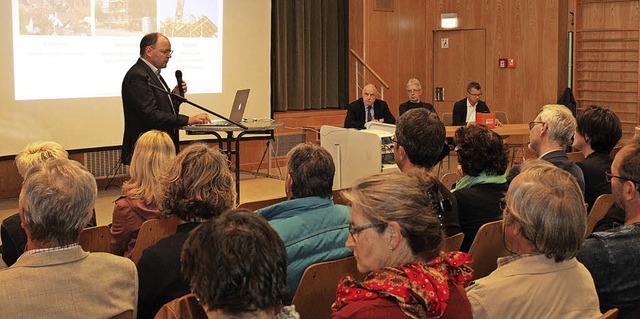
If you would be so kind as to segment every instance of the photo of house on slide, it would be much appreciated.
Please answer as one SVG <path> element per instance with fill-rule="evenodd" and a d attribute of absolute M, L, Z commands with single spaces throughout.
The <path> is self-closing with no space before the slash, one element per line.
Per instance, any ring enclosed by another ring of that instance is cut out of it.
<path fill-rule="evenodd" d="M 19 0 L 20 35 L 100 36 L 136 36 L 152 32 L 160 32 L 170 37 L 218 37 L 218 28 L 221 18 L 220 14 L 221 7 L 220 0 L 71 0 L 51 1 L 47 0 Z"/>

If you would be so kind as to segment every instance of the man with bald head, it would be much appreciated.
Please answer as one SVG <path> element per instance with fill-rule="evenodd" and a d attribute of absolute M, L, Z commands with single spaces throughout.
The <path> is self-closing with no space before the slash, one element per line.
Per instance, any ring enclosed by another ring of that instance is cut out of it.
<path fill-rule="evenodd" d="M 377 99 L 378 93 L 377 88 L 372 84 L 366 84 L 362 91 L 362 97 L 357 100 L 350 103 L 347 107 L 347 113 L 344 124 L 344 128 L 349 128 L 364 129 L 367 122 L 381 122 L 391 124 L 395 124 L 396 121 L 386 102 L 381 100 Z"/>
<path fill-rule="evenodd" d="M 127 73 L 122 83 L 122 95 L 125 123 L 121 156 L 122 163 L 126 164 L 130 163 L 136 141 L 140 135 L 150 130 L 155 129 L 166 132 L 173 140 L 177 151 L 179 151 L 178 127 L 194 124 L 200 124 L 211 121 L 205 113 L 189 117 L 178 113 L 178 109 L 181 101 L 169 95 L 169 87 L 160 74 L 161 69 L 166 68 L 167 64 L 173 53 L 169 39 L 160 33 L 151 33 L 144 36 L 140 43 L 140 57 Z M 148 84 L 152 84 L 157 87 L 164 88 L 165 92 L 153 88 Z M 186 84 L 183 80 L 181 84 L 185 93 L 187 90 Z M 179 86 L 175 85 L 172 92 L 177 94 Z"/>

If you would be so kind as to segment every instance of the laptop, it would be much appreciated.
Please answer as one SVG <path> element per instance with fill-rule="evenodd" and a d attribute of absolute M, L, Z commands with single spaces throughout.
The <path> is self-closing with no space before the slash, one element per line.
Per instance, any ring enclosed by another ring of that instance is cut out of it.
<path fill-rule="evenodd" d="M 237 90 L 234 100 L 230 114 L 228 118 L 233 121 L 240 123 L 242 121 L 248 98 L 250 91 L 250 89 Z M 210 124 L 205 124 L 203 125 L 216 126 L 223 126 L 234 125 L 234 124 L 225 120 L 222 119 L 218 120 L 212 120 Z"/>

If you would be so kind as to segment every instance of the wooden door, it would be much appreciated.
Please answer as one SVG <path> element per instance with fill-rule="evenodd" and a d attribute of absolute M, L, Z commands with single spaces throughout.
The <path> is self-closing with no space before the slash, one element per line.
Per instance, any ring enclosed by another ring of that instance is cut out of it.
<path fill-rule="evenodd" d="M 465 97 L 466 87 L 470 81 L 479 82 L 485 94 L 481 99 L 486 101 L 485 79 L 486 69 L 485 34 L 485 29 L 475 29 L 473 30 L 439 30 L 434 32 L 434 88 L 434 106 L 439 114 L 452 112 L 454 103 Z M 440 87 L 443 92 L 439 94 Z"/>

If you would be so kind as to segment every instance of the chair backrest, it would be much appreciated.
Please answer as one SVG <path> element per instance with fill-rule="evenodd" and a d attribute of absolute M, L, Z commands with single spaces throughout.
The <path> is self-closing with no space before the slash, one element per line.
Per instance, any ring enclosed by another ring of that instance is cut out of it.
<path fill-rule="evenodd" d="M 134 263 L 138 262 L 144 250 L 158 242 L 159 240 L 175 233 L 179 222 L 178 218 L 172 217 L 174 218 L 158 219 L 151 219 L 146 221 L 141 225 L 135 245 L 132 251 L 131 259 Z"/>
<path fill-rule="evenodd" d="M 443 245 L 442 250 L 446 252 L 452 251 L 456 251 L 460 250 L 460 248 L 463 242 L 464 238 L 464 233 L 461 232 L 454 235 L 445 238 Z"/>
<path fill-rule="evenodd" d="M 502 111 L 495 111 L 496 119 L 500 121 L 503 124 L 509 124 L 508 118 L 506 112 Z"/>
<path fill-rule="evenodd" d="M 194 294 L 191 293 L 175 299 L 163 305 L 155 316 L 155 319 L 183 318 L 196 319 L 208 319 L 207 315 L 205 311 L 198 301 Z"/>
<path fill-rule="evenodd" d="M 79 239 L 79 243 L 83 250 L 91 252 L 110 252 L 110 233 L 109 226 L 104 225 L 102 226 L 98 226 L 86 228 L 80 233 Z"/>
<path fill-rule="evenodd" d="M 585 238 L 589 236 L 593 231 L 596 225 L 607 213 L 613 204 L 613 198 L 611 194 L 601 194 L 595 201 L 588 215 L 587 222 L 587 228 L 585 234 Z"/>
<path fill-rule="evenodd" d="M 345 191 L 349 189 L 342 189 L 340 190 L 335 190 L 332 192 L 333 200 L 334 204 L 348 205 L 347 201 L 342 194 L 344 190 Z"/>
<path fill-rule="evenodd" d="M 299 313 L 301 318 L 310 319 L 322 318 L 325 319 L 331 317 L 331 306 L 336 298 L 336 288 L 338 283 L 344 276 L 349 275 L 356 279 L 362 279 L 365 275 L 358 273 L 356 262 L 354 257 L 349 257 L 336 260 L 318 263 L 309 266 L 303 274 L 292 302 L 296 309 Z"/>
<path fill-rule="evenodd" d="M 584 159 L 584 154 L 581 152 L 577 152 L 571 152 L 567 153 L 567 157 L 574 163 L 583 161 Z"/>
<path fill-rule="evenodd" d="M 133 311 L 131 310 L 129 310 L 122 313 L 111 318 L 112 319 L 133 319 Z"/>
<path fill-rule="evenodd" d="M 497 258 L 509 255 L 509 253 L 504 246 L 503 241 L 503 220 L 483 224 L 478 231 L 474 239 L 469 250 L 469 254 L 473 257 L 474 260 L 471 266 L 474 271 L 474 279 L 478 279 L 487 276 L 497 268 Z"/>
<path fill-rule="evenodd" d="M 459 175 L 455 172 L 451 172 L 444 174 L 440 179 L 441 183 L 448 189 L 451 190 L 454 184 L 456 184 L 459 180 Z"/>
<path fill-rule="evenodd" d="M 445 126 L 452 126 L 453 124 L 453 122 L 452 113 L 442 113 L 442 121 Z"/>
<path fill-rule="evenodd" d="M 238 208 L 250 209 L 249 210 L 253 211 L 266 207 L 270 206 L 274 204 L 282 202 L 287 200 L 287 199 L 286 195 L 285 197 L 276 198 L 263 200 L 259 201 L 250 202 L 239 204 Z"/>
<path fill-rule="evenodd" d="M 598 318 L 603 319 L 616 319 L 618 316 L 618 312 L 619 312 L 618 308 L 614 308 L 612 309 L 611 309 L 605 313 L 600 317 Z"/>

